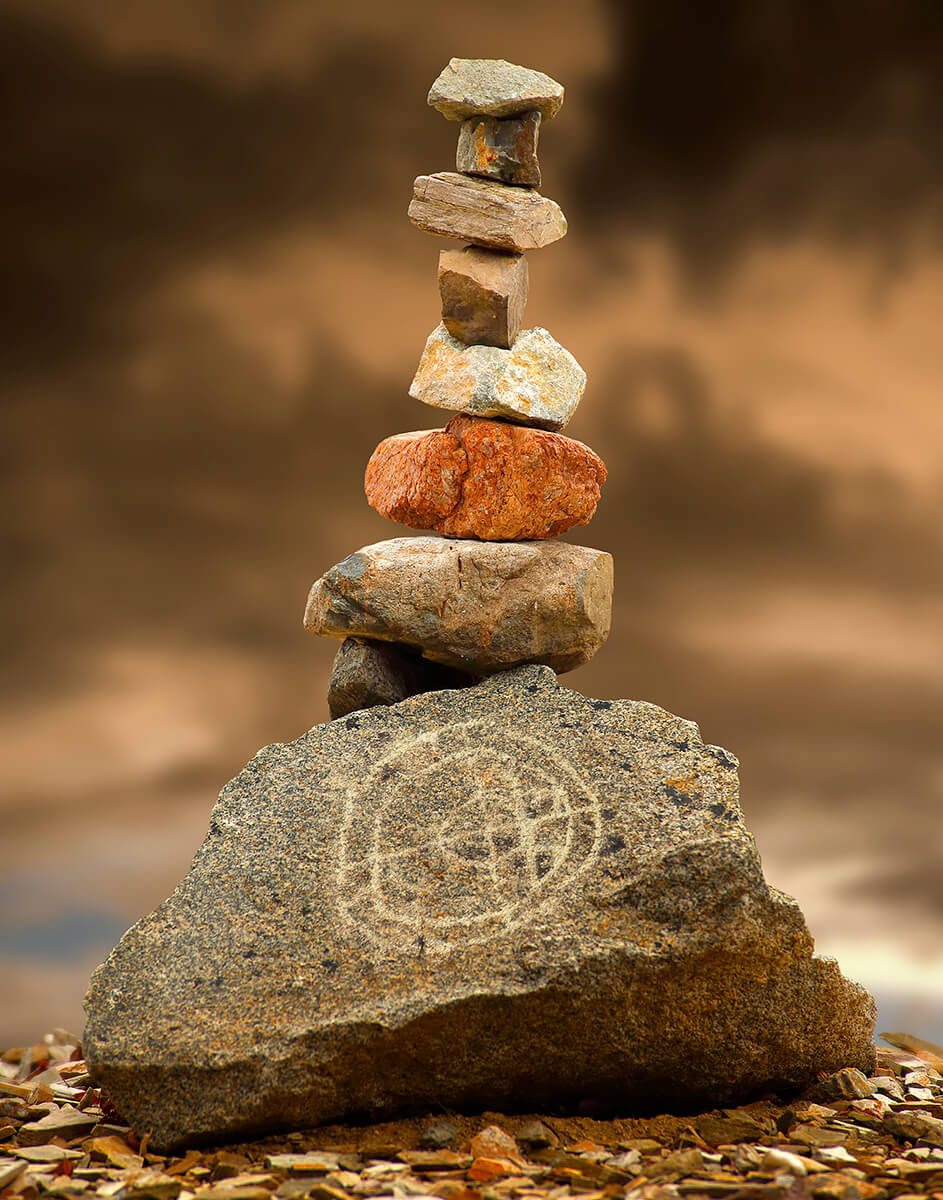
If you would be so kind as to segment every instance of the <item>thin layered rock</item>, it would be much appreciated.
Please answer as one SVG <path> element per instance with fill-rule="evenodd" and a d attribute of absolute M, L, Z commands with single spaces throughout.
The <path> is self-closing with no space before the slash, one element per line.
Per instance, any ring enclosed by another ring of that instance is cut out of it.
<path fill-rule="evenodd" d="M 514 188 L 499 183 L 454 172 L 441 172 L 416 178 L 412 199 L 408 211 L 409 220 L 420 229 L 438 236 L 463 240 L 487 247 L 520 252 L 542 248 L 562 238 L 567 230 L 566 217 L 555 202 L 530 189 Z"/>

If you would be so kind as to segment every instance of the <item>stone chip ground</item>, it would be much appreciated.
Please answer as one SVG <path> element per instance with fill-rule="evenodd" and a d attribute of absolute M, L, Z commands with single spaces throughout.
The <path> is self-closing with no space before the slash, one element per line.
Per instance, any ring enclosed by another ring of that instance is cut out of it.
<path fill-rule="evenodd" d="M 877 1067 L 870 1077 L 847 1069 L 821 1079 L 805 1098 L 769 1098 L 741 1108 L 690 1115 L 608 1119 L 562 1114 L 437 1114 L 376 1125 L 334 1126 L 170 1156 L 150 1153 L 146 1131 L 132 1131 L 89 1079 L 78 1040 L 60 1029 L 36 1045 L 0 1054 L 0 1196 L 28 1200 L 59 1196 L 125 1200 L 349 1200 L 368 1196 L 400 1200 L 426 1196 L 444 1200 L 677 1200 L 689 1197 L 786 1200 L 903 1200 L 906 1196 L 943 1198 L 943 1049 L 900 1035 L 886 1035 L 918 1050 L 876 1049 Z M 23 1130 L 39 1121 L 47 1122 L 49 1140 L 37 1145 Z M 826 1104 L 807 1096 L 833 1096 Z"/>

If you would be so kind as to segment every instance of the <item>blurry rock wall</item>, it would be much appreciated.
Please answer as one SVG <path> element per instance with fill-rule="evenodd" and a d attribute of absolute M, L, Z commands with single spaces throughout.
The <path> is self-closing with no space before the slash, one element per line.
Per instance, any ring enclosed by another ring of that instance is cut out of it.
<path fill-rule="evenodd" d="M 218 788 L 265 742 L 288 739 L 327 716 L 325 692 L 334 646 L 303 634 L 300 619 L 310 581 L 358 546 L 399 534 L 365 505 L 361 471 L 375 444 L 389 433 L 443 423 L 405 394 L 426 336 L 438 320 L 435 241 L 411 228 L 404 214 L 415 174 L 451 167 L 457 129 L 425 106 L 426 88 L 450 55 L 503 57 L 545 70 L 568 86 L 566 106 L 541 135 L 542 191 L 564 205 L 571 231 L 562 243 L 532 255 L 528 325 L 545 325 L 586 367 L 590 384 L 570 431 L 602 454 L 611 470 L 595 522 L 569 537 L 615 555 L 618 598 L 609 646 L 567 682 L 591 695 L 647 698 L 691 719 L 742 759 L 743 804 L 773 882 L 799 897 L 820 945 L 879 995 L 884 1023 L 943 1039 L 943 365 L 939 315 L 943 298 L 943 26 L 934 0 L 626 0 L 479 5 L 469 14 L 418 0 L 342 7 L 303 0 L 165 0 L 157 6 L 110 0 L 7 0 L 0 14 L 4 293 L 0 464 L 3 658 L 0 662 L 0 1044 L 36 1037 L 53 1024 L 78 1024 L 85 978 L 123 929 L 161 899 L 186 870 Z"/>

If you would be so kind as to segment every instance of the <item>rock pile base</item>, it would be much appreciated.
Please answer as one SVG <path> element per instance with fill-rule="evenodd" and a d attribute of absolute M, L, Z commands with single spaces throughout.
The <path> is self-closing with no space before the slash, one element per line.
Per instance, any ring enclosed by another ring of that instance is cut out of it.
<path fill-rule="evenodd" d="M 545 1108 L 563 1102 L 608 1103 L 625 1112 L 715 1105 L 813 1083 L 820 1071 L 873 1067 L 873 1002 L 830 961 L 817 959 L 796 902 L 768 887 L 738 804 L 735 759 L 702 742 L 695 726 L 646 703 L 590 700 L 561 686 L 550 668 L 528 665 L 461 690 L 428 693 L 316 727 L 292 744 L 267 746 L 220 795 L 207 836 L 185 880 L 155 912 L 131 929 L 91 981 L 85 1049 L 94 1078 L 157 1150 L 264 1131 L 434 1107 L 500 1106 Z"/>
<path fill-rule="evenodd" d="M 620 1200 L 679 1200 L 689 1196 L 755 1200 L 864 1200 L 943 1195 L 943 1048 L 900 1033 L 880 1035 L 906 1051 L 876 1047 L 876 1067 L 870 1078 L 850 1067 L 822 1079 L 808 1095 L 707 1112 L 630 1118 L 571 1112 L 432 1114 L 378 1124 L 333 1125 L 175 1155 L 158 1154 L 126 1125 L 102 1090 L 92 1087 L 77 1038 L 59 1029 L 37 1044 L 1 1053 L 0 1194 L 21 1199 L 82 1196 L 91 1200 L 348 1200 L 366 1197 L 424 1197 L 442 1200 Z"/>

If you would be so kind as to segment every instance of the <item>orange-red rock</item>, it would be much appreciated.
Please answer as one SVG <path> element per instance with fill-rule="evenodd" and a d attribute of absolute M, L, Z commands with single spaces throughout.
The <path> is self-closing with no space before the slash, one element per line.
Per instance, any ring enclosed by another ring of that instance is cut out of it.
<path fill-rule="evenodd" d="M 414 528 L 430 529 L 447 536 L 497 541 L 551 538 L 592 519 L 607 471 L 601 459 L 581 442 L 547 431 L 461 415 L 452 419 L 445 429 L 404 433 L 385 439 L 374 452 L 366 468 L 365 489 L 369 504 L 387 518 Z"/>
<path fill-rule="evenodd" d="M 476 1158 L 506 1159 L 519 1162 L 523 1162 L 520 1146 L 513 1137 L 500 1127 L 495 1125 L 488 1125 L 470 1140 L 469 1147 L 471 1154 Z"/>

